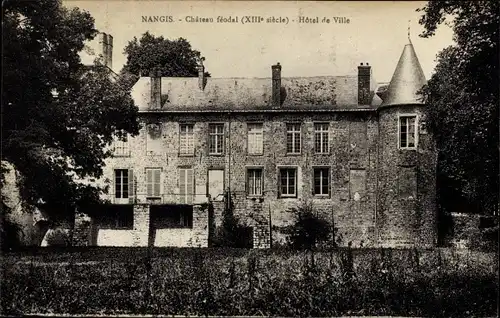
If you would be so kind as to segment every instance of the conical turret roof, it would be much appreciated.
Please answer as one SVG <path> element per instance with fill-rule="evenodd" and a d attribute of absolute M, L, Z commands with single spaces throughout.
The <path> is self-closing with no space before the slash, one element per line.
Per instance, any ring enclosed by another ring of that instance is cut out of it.
<path fill-rule="evenodd" d="M 426 79 L 412 44 L 406 44 L 400 58 L 387 90 L 383 95 L 383 102 L 380 107 L 395 105 L 410 104 L 423 104 L 417 92 L 426 84 Z"/>

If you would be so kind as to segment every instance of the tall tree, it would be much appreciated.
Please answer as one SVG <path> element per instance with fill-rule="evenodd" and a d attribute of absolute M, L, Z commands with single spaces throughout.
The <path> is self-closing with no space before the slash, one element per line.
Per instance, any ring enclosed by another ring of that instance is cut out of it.
<path fill-rule="evenodd" d="M 440 181 L 443 186 L 440 193 L 443 203 L 450 209 L 460 208 L 449 205 L 450 201 L 457 202 L 456 197 L 451 196 L 458 194 L 465 198 L 467 209 L 482 213 L 493 213 L 498 210 L 499 190 L 499 79 L 498 75 L 499 57 L 498 45 L 499 37 L 499 1 L 436 1 L 432 0 L 423 8 L 419 9 L 423 14 L 419 22 L 425 27 L 421 37 L 432 37 L 439 25 L 445 23 L 452 26 L 454 33 L 454 45 L 448 47 L 438 54 L 435 72 L 422 91 L 426 102 L 428 128 L 434 133 L 439 152 L 438 167 Z"/>
<path fill-rule="evenodd" d="M 88 12 L 63 7 L 61 1 L 55 0 L 4 2 L 2 30 L 3 34 L 3 70 L 1 159 L 14 167 L 22 177 L 18 185 L 23 199 L 27 204 L 35 204 L 41 201 L 53 206 L 72 206 L 99 201 L 99 193 L 103 190 L 90 183 L 77 180 L 101 177 L 104 161 L 110 154 L 106 149 L 120 130 L 134 135 L 138 134 L 137 111 L 129 91 L 112 80 L 107 69 L 97 65 L 90 69 L 83 66 L 78 53 L 84 48 L 85 42 L 94 38 L 97 32 L 94 26 L 94 20 Z"/>
<path fill-rule="evenodd" d="M 173 40 L 166 39 L 162 36 L 157 37 L 146 31 L 139 40 L 136 37 L 125 46 L 124 52 L 127 56 L 127 62 L 124 67 L 124 71 L 138 76 L 148 76 L 152 72 L 160 72 L 161 76 L 170 77 L 194 77 L 198 76 L 198 72 L 197 67 L 204 59 L 199 51 L 192 49 L 191 44 L 184 38 Z M 209 72 L 204 75 L 210 76 Z"/>

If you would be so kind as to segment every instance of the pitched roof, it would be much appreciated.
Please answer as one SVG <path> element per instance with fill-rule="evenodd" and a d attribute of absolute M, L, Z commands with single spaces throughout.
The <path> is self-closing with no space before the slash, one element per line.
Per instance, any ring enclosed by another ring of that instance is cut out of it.
<path fill-rule="evenodd" d="M 225 110 L 236 111 L 255 111 L 272 110 L 272 78 L 208 78 L 204 90 L 198 88 L 198 77 L 161 77 L 161 109 L 154 109 L 150 107 L 151 93 L 151 77 L 141 77 L 132 89 L 132 96 L 140 111 L 221 111 Z M 304 77 L 281 77 L 282 90 L 285 96 L 283 104 L 278 108 L 282 110 L 300 111 L 309 110 L 358 110 L 370 108 L 370 105 L 358 105 L 358 78 L 356 74 L 346 76 Z M 372 80 L 372 86 L 371 90 L 373 96 L 376 85 Z"/>
<path fill-rule="evenodd" d="M 405 45 L 404 49 L 401 55 L 389 85 L 383 95 L 383 101 L 380 107 L 395 105 L 412 104 L 423 104 L 417 92 L 426 84 L 426 79 L 414 49 L 413 45 L 410 43 Z"/>

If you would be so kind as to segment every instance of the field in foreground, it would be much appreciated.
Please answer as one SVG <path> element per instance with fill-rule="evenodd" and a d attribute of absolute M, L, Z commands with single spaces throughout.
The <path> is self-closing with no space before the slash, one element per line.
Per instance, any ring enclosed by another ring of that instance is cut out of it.
<path fill-rule="evenodd" d="M 375 315 L 469 317 L 496 316 L 498 303 L 498 254 L 444 249 L 421 250 L 351 249 L 309 252 L 263 250 L 205 249 L 89 248 L 66 250 L 41 249 L 4 254 L 2 259 L 1 314 L 8 315 L 38 313 L 91 314 L 234 315 L 310 316 Z"/>

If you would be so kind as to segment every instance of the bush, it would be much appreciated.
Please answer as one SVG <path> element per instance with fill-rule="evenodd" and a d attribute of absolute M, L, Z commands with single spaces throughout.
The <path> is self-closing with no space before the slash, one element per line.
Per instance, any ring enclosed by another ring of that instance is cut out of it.
<path fill-rule="evenodd" d="M 319 217 L 312 204 L 304 201 L 298 206 L 291 209 L 294 219 L 294 223 L 289 229 L 288 244 L 295 249 L 311 249 L 316 247 L 320 243 L 329 242 L 331 237 L 333 234 L 332 228 L 328 221 L 320 217 Z"/>
<path fill-rule="evenodd" d="M 5 251 L 19 248 L 21 245 L 21 240 L 22 230 L 19 225 L 12 222 L 5 218 L 2 220 L 2 224 L 0 224 L 0 233 L 1 237 L 0 240 L 1 250 Z"/>
<path fill-rule="evenodd" d="M 230 192 L 226 191 L 224 195 L 224 203 L 225 203 L 222 222 L 221 226 L 217 228 L 214 243 L 214 247 L 225 247 L 248 248 L 252 246 L 251 241 L 251 229 L 240 224 L 239 220 L 234 215 L 234 205 L 233 198 Z"/>
<path fill-rule="evenodd" d="M 51 229 L 47 231 L 46 235 L 45 240 L 46 241 L 48 246 L 52 246 L 63 247 L 71 246 L 71 236 L 68 229 L 56 228 L 55 229 Z"/>

